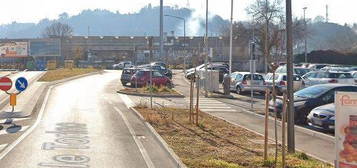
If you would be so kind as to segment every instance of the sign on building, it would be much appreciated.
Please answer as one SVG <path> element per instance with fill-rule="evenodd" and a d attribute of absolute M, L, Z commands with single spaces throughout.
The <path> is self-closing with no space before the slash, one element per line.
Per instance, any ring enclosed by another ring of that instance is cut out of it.
<path fill-rule="evenodd" d="M 0 53 L 1 57 L 27 57 L 28 55 L 28 43 L 26 42 L 4 42 L 0 43 Z"/>
<path fill-rule="evenodd" d="M 33 39 L 35 40 L 30 40 L 30 56 L 37 57 L 45 57 L 56 56 L 60 56 L 61 54 L 61 50 L 60 52 L 61 47 L 60 40 L 58 39 Z"/>
<path fill-rule="evenodd" d="M 357 93 L 342 92 L 338 92 L 335 99 L 336 109 L 335 131 L 336 141 L 336 168 L 357 168 Z"/>

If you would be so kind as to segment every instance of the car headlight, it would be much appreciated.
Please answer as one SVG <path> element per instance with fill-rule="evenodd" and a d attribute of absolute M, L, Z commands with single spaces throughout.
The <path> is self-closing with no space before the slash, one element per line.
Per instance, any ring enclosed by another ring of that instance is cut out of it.
<path fill-rule="evenodd" d="M 330 120 L 335 120 L 335 115 L 334 115 L 330 117 Z"/>
<path fill-rule="evenodd" d="M 295 102 L 294 105 L 295 107 L 299 107 L 305 105 L 306 102 L 305 101 L 301 101 L 299 102 Z"/>

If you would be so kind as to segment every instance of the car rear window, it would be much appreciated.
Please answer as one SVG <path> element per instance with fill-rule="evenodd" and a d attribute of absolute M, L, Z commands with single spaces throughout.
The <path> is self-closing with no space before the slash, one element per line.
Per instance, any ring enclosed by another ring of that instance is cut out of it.
<path fill-rule="evenodd" d="M 330 73 L 329 76 L 329 78 L 338 78 L 342 79 L 353 78 L 351 74 L 349 73 Z"/>
<path fill-rule="evenodd" d="M 261 75 L 254 74 L 253 77 L 254 77 L 253 80 L 264 80 L 263 76 Z M 249 74 L 248 74 L 244 76 L 244 80 L 250 80 L 251 79 L 251 75 Z"/>
<path fill-rule="evenodd" d="M 294 75 L 293 80 L 294 81 L 301 81 L 302 80 L 300 76 Z M 287 81 L 287 77 L 285 74 L 283 77 L 283 81 Z"/>
<path fill-rule="evenodd" d="M 131 74 L 132 71 L 130 70 L 123 70 L 123 74 Z"/>

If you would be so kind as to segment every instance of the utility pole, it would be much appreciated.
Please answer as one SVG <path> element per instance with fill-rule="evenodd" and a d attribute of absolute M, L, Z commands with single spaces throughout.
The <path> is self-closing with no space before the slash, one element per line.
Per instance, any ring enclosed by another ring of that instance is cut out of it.
<path fill-rule="evenodd" d="M 208 0 L 206 0 L 206 21 L 205 30 L 206 28 L 205 35 L 205 41 L 204 39 L 205 47 L 205 70 L 204 85 L 205 93 L 205 97 L 208 97 L 208 90 L 207 85 L 208 79 L 207 81 L 208 73 L 208 69 L 207 71 L 208 67 Z"/>
<path fill-rule="evenodd" d="M 153 53 L 152 51 L 153 47 L 153 37 L 149 37 L 149 49 L 150 53 L 149 53 L 150 69 L 149 71 L 150 75 L 150 87 L 149 85 L 150 89 L 150 107 L 152 110 L 153 106 L 153 96 L 152 89 L 153 91 L 152 77 L 153 73 L 152 64 L 151 65 L 152 61 Z"/>
<path fill-rule="evenodd" d="M 326 23 L 330 22 L 329 21 L 329 16 L 328 9 L 328 5 L 326 5 Z"/>
<path fill-rule="evenodd" d="M 160 0 L 160 58 L 163 59 L 164 55 L 164 44 L 163 29 L 163 0 Z"/>
<path fill-rule="evenodd" d="M 268 11 L 268 0 L 265 0 L 265 17 L 266 21 L 265 28 L 265 34 L 264 47 L 265 45 L 264 50 L 265 54 L 264 61 L 264 72 L 267 73 L 268 71 L 268 58 L 269 54 L 268 47 L 268 38 L 269 28 Z"/>
<path fill-rule="evenodd" d="M 306 15 L 306 11 L 307 7 L 305 7 L 303 8 L 304 14 L 304 49 L 305 63 L 306 63 L 308 62 L 307 57 L 307 28 Z"/>
<path fill-rule="evenodd" d="M 287 136 L 288 144 L 287 142 L 288 148 L 288 152 L 290 153 L 294 153 L 295 151 L 295 145 L 294 118 L 294 107 L 293 86 L 293 58 L 292 27 L 292 5 L 291 0 L 286 0 L 286 21 L 287 41 L 286 45 L 287 49 L 287 96 L 288 100 L 287 107 L 287 132 L 288 138 Z"/>
<path fill-rule="evenodd" d="M 188 54 L 186 52 L 186 42 L 187 44 L 186 37 L 186 19 L 182 17 L 171 15 L 165 15 L 163 16 L 170 17 L 182 20 L 184 24 L 184 33 L 183 31 L 184 35 L 184 41 L 183 39 L 184 43 L 183 47 L 184 51 L 184 54 Z M 184 73 L 186 73 L 186 55 L 184 55 Z"/>
<path fill-rule="evenodd" d="M 233 42 L 233 0 L 231 0 L 231 16 L 230 20 L 231 18 L 230 23 L 231 21 L 230 26 L 230 45 L 229 60 L 229 76 L 231 76 L 232 70 L 232 58 Z"/>

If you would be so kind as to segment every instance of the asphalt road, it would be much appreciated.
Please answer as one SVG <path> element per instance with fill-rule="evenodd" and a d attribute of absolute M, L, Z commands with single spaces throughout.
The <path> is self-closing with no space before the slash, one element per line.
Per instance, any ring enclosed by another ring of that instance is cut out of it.
<path fill-rule="evenodd" d="M 102 74 L 94 75 L 67 82 L 54 87 L 50 89 L 44 100 L 43 106 L 37 114 L 37 118 L 34 122 L 33 126 L 30 128 L 13 143 L 0 153 L 0 167 L 12 168 L 57 167 L 65 168 L 69 167 L 78 168 L 86 168 L 90 167 L 99 168 L 118 168 L 175 167 L 174 163 L 169 156 L 149 132 L 142 122 L 127 108 L 123 102 L 124 97 L 115 93 L 119 83 L 120 72 L 116 71 L 109 71 Z"/>

